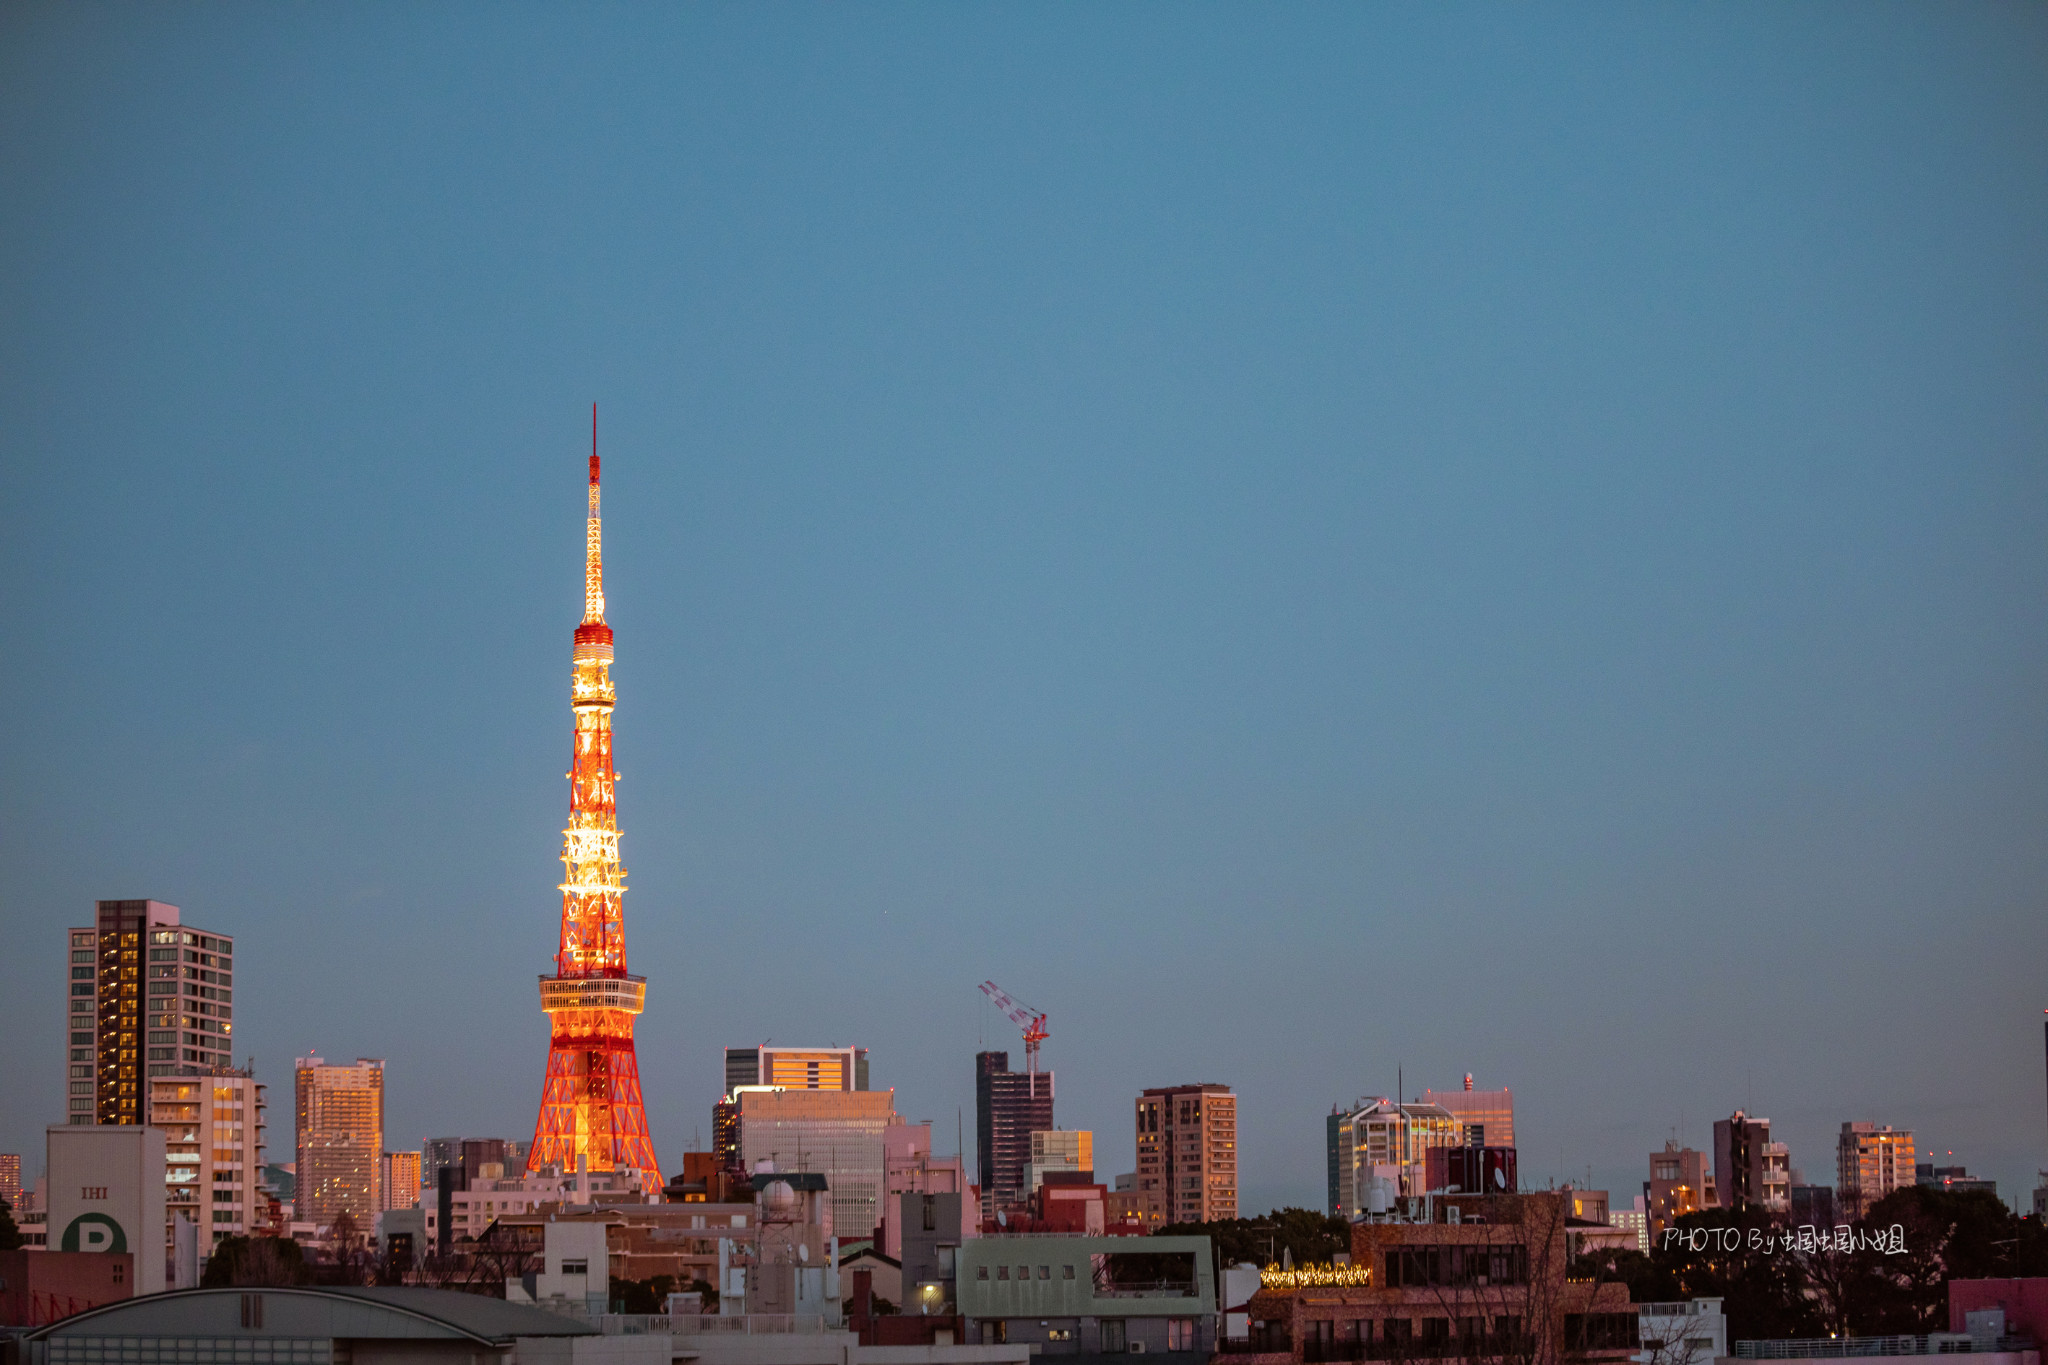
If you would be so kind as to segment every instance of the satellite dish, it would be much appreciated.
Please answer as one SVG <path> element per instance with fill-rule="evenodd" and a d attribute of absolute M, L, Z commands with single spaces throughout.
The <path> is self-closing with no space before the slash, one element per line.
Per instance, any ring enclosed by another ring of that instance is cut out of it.
<path fill-rule="evenodd" d="M 798 1247 L 798 1254 L 800 1261 L 807 1262 L 809 1258 L 809 1251 L 807 1243 L 800 1243 Z"/>
<path fill-rule="evenodd" d="M 1001 1227 L 1007 1228 L 1007 1220 L 1005 1212 L 999 1210 L 996 1215 L 996 1220 Z"/>

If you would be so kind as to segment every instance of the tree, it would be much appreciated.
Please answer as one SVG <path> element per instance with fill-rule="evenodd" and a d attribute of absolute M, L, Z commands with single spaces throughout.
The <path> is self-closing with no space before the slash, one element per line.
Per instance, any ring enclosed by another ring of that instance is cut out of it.
<path fill-rule="evenodd" d="M 1822 1315 L 1809 1295 L 1805 1265 L 1799 1257 L 1777 1248 L 1785 1231 L 1760 1207 L 1706 1209 L 1681 1216 L 1652 1246 L 1653 1264 L 1668 1276 L 1674 1298 L 1721 1297 L 1731 1340 L 1823 1336 Z"/>
<path fill-rule="evenodd" d="M 1296 1265 L 1328 1263 L 1340 1254 L 1348 1254 L 1351 1246 L 1350 1225 L 1346 1220 L 1299 1207 L 1288 1207 L 1256 1219 L 1233 1219 L 1174 1224 L 1158 1229 L 1154 1235 L 1205 1235 L 1210 1237 L 1222 1265 L 1250 1262 L 1263 1265 L 1281 1260 L 1284 1251 Z"/>
<path fill-rule="evenodd" d="M 8 1201 L 0 1198 L 0 1250 L 16 1250 L 22 1247 L 23 1239 L 11 1215 L 12 1209 Z"/>
<path fill-rule="evenodd" d="M 201 1280 L 201 1287 L 255 1287 L 311 1284 L 312 1276 L 298 1244 L 287 1239 L 268 1237 L 231 1237 L 223 1239 L 215 1245 Z"/>

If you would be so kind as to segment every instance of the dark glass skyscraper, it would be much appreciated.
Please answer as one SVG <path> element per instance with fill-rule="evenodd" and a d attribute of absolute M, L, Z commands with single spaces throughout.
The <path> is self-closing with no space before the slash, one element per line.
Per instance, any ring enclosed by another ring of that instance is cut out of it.
<path fill-rule="evenodd" d="M 1053 1129 L 1054 1076 L 1052 1072 L 1009 1072 L 1007 1051 L 983 1051 L 976 1058 L 977 1123 L 979 1179 L 984 1210 L 994 1211 L 1017 1207 L 1026 1200 L 1025 1169 L 1030 1159 L 1030 1133 Z"/>

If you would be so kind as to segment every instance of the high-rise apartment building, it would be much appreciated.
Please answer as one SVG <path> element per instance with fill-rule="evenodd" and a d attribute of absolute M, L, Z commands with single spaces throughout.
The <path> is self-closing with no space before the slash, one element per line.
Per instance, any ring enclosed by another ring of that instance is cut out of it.
<path fill-rule="evenodd" d="M 218 1068 L 204 1075 L 158 1076 L 150 1079 L 150 1123 L 165 1130 L 166 1146 L 167 1255 L 175 1256 L 175 1223 L 182 1217 L 197 1223 L 199 1252 L 205 1256 L 219 1239 L 259 1232 L 267 1204 L 260 1190 L 265 1138 L 266 1087 L 254 1081 L 252 1071 Z"/>
<path fill-rule="evenodd" d="M 1688 1147 L 1680 1147 L 1675 1140 L 1667 1140 L 1662 1151 L 1649 1154 L 1650 1178 L 1644 1188 L 1649 1231 L 1659 1234 L 1681 1217 L 1718 1204 L 1713 1176 L 1708 1167 L 1706 1154 Z"/>
<path fill-rule="evenodd" d="M 977 1148 L 982 1205 L 990 1212 L 1021 1208 L 1028 1195 L 1025 1181 L 1030 1155 L 1030 1133 L 1054 1129 L 1054 1072 L 1044 1071 L 1009 1072 L 1007 1051 L 986 1051 L 976 1054 Z"/>
<path fill-rule="evenodd" d="M 422 1151 L 387 1151 L 381 1155 L 379 1172 L 380 1210 L 406 1209 L 418 1207 L 421 1193 Z"/>
<path fill-rule="evenodd" d="M 1715 1181 L 1720 1207 L 1728 1208 L 1759 1207 L 1774 1213 L 1790 1212 L 1790 1177 L 1788 1149 L 1784 1143 L 1771 1141 L 1769 1119 L 1752 1117 L 1739 1109 L 1728 1119 L 1715 1122 Z"/>
<path fill-rule="evenodd" d="M 21 1211 L 21 1159 L 19 1153 L 0 1153 L 0 1201 L 5 1201 L 16 1213 Z"/>
<path fill-rule="evenodd" d="M 751 1087 L 740 1089 L 734 1098 L 736 1137 L 741 1163 L 751 1173 L 765 1159 L 776 1172 L 824 1174 L 831 1222 L 825 1233 L 847 1239 L 867 1238 L 879 1224 L 886 1167 L 885 1140 L 891 1128 L 901 1126 L 892 1091 L 808 1090 Z"/>
<path fill-rule="evenodd" d="M 233 1022 L 233 938 L 181 925 L 179 907 L 151 900 L 98 901 L 94 926 L 67 930 L 68 1007 L 67 1122 L 81 1124 L 146 1124 L 149 1097 L 146 1081 L 154 1076 L 192 1074 L 231 1065 Z"/>
<path fill-rule="evenodd" d="M 1463 1089 L 1450 1091 L 1424 1090 L 1421 1103 L 1439 1105 L 1457 1120 L 1462 1131 L 1462 1145 L 1474 1147 L 1515 1147 L 1512 1092 L 1508 1089 L 1480 1090 L 1473 1088 L 1473 1076 L 1466 1074 Z"/>
<path fill-rule="evenodd" d="M 1148 1223 L 1154 1214 L 1165 1223 L 1199 1222 L 1238 1217 L 1237 1115 L 1235 1094 L 1220 1083 L 1146 1089 L 1135 1102 L 1137 1189 L 1146 1198 Z"/>
<path fill-rule="evenodd" d="M 725 1093 L 730 1094 L 742 1087 L 769 1086 L 790 1089 L 868 1091 L 868 1049 L 851 1047 L 811 1048 L 764 1046 L 726 1049 L 724 1055 Z"/>
<path fill-rule="evenodd" d="M 1893 1191 L 1916 1184 L 1914 1138 L 1912 1132 L 1866 1122 L 1844 1122 L 1838 1139 L 1836 1196 L 1842 1213 L 1851 1220 L 1860 1219 L 1872 1204 Z"/>
<path fill-rule="evenodd" d="M 1026 1168 L 1025 1186 L 1027 1196 L 1035 1193 L 1044 1182 L 1045 1175 L 1051 1172 L 1092 1173 L 1094 1169 L 1093 1134 L 1091 1130 L 1039 1130 L 1029 1134 L 1030 1153 Z"/>
<path fill-rule="evenodd" d="M 349 1213 L 359 1233 L 370 1233 L 381 1204 L 379 1181 L 383 1139 L 384 1061 L 368 1059 L 333 1066 L 316 1055 L 295 1060 L 296 1187 L 295 1218 L 326 1228 L 343 1213 Z"/>

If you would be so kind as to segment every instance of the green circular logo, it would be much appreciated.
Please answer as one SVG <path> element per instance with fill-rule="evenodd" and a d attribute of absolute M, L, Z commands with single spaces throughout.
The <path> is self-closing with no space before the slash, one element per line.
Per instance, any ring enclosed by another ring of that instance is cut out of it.
<path fill-rule="evenodd" d="M 88 1212 L 78 1216 L 69 1223 L 62 1234 L 60 1250 L 68 1252 L 82 1251 L 119 1253 L 127 1251 L 125 1235 L 121 1225 L 109 1215 L 98 1212 Z"/>

